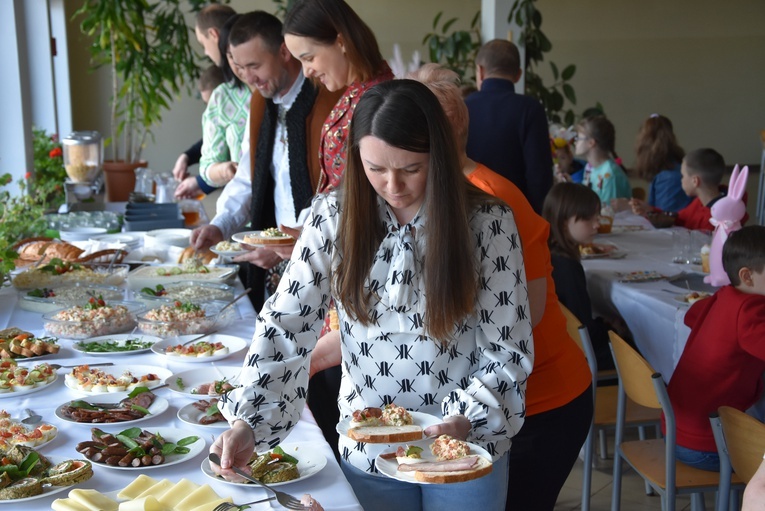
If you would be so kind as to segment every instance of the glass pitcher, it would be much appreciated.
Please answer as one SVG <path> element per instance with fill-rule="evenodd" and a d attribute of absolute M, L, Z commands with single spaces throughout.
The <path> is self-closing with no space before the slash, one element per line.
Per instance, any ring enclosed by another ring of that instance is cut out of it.
<path fill-rule="evenodd" d="M 175 191 L 179 183 L 175 179 L 172 174 L 166 173 L 168 174 L 157 174 L 154 178 L 154 182 L 156 186 L 155 201 L 157 203 L 170 203 L 175 202 Z"/>

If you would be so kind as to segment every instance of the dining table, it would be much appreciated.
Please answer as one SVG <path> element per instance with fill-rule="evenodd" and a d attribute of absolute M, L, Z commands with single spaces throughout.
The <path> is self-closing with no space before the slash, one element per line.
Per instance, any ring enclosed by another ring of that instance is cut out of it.
<path fill-rule="evenodd" d="M 199 485 L 208 484 L 221 497 L 231 497 L 235 503 L 241 504 L 271 496 L 266 490 L 251 484 L 232 484 L 203 474 L 202 465 L 207 463 L 207 454 L 214 438 L 226 429 L 190 424 L 179 417 L 179 410 L 195 401 L 195 397 L 164 388 L 156 390 L 156 395 L 167 400 L 169 407 L 164 411 L 135 425 L 149 431 L 155 428 L 177 428 L 190 435 L 198 436 L 197 453 L 176 464 L 132 469 L 117 469 L 93 462 L 94 477 L 76 486 L 116 495 L 115 491 L 124 488 L 141 473 L 159 480 L 178 482 L 185 478 Z M 350 485 L 345 478 L 328 444 L 307 406 L 300 419 L 284 443 L 299 459 L 301 451 L 326 460 L 324 466 L 310 477 L 282 485 L 277 488 L 298 498 L 307 492 L 327 509 L 353 511 L 362 509 Z M 9 412 L 14 419 L 25 418 L 23 411 L 28 408 L 42 416 L 44 421 L 58 428 L 57 436 L 49 443 L 38 449 L 43 455 L 69 459 L 84 458 L 74 449 L 78 443 L 90 439 L 92 425 L 109 432 L 119 432 L 125 427 L 118 424 L 77 424 L 60 419 L 55 412 L 59 406 L 84 395 L 66 386 L 64 375 L 72 369 L 60 368 L 56 381 L 35 392 L 18 395 L 11 393 L 0 394 L 0 408 Z M 190 370 L 209 375 L 210 380 L 218 379 L 219 371 L 238 371 L 245 357 L 246 348 L 214 362 L 189 363 L 150 351 L 132 354 L 103 356 L 87 355 L 73 349 L 74 340 L 59 338 L 60 352 L 35 360 L 19 361 L 20 365 L 48 362 L 67 366 L 108 362 L 130 367 L 136 375 L 146 367 L 163 367 L 173 374 Z M 0 328 L 17 327 L 40 336 L 44 335 L 42 314 L 22 309 L 19 305 L 21 292 L 10 286 L 0 288 Z M 256 313 L 248 299 L 236 302 L 237 318 L 233 324 L 218 332 L 245 339 L 248 347 L 254 332 Z M 21 502 L 0 500 L 0 509 L 48 510 L 55 498 L 66 498 L 68 489 L 54 495 L 47 490 L 43 497 Z M 281 508 L 275 500 L 254 506 L 253 510 Z M 130 290 L 123 284 L 128 299 L 132 298 Z M 237 280 L 235 287 L 242 291 L 242 285 Z"/>
<path fill-rule="evenodd" d="M 597 235 L 593 242 L 608 246 L 611 250 L 601 257 L 582 258 L 594 315 L 607 318 L 616 316 L 624 320 L 639 351 L 667 383 L 671 377 L 691 332 L 683 321 L 690 304 L 683 298 L 691 291 L 714 293 L 716 288 L 703 282 L 705 275 L 700 264 L 692 264 L 701 247 L 692 247 L 686 260 L 691 263 L 676 263 L 678 252 L 675 240 L 681 236 L 691 240 L 691 233 L 684 228 L 676 227 L 656 229 L 646 218 L 627 212 L 616 213 L 611 233 Z"/>

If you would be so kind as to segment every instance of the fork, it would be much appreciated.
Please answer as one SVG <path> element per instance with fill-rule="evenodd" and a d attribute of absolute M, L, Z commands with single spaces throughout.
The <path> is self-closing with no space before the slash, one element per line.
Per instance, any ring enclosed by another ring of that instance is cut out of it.
<path fill-rule="evenodd" d="M 250 502 L 239 505 L 227 502 L 224 502 L 215 507 L 212 511 L 230 511 L 235 509 L 240 511 L 246 506 L 267 502 L 275 499 L 277 497 L 272 497 Z"/>
<path fill-rule="evenodd" d="M 236 473 L 247 480 L 257 484 L 271 492 L 275 495 L 277 501 L 283 506 L 288 509 L 299 510 L 304 510 L 305 508 L 299 500 L 288 494 L 274 489 L 254 478 L 237 467 L 233 466 L 230 468 Z M 217 465 L 221 465 L 221 458 L 215 453 L 211 453 L 207 456 L 209 460 Z"/>

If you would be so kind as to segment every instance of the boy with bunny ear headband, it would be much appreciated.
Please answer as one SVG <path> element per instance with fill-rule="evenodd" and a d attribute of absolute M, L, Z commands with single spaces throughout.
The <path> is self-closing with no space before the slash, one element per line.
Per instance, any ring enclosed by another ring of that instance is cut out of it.
<path fill-rule="evenodd" d="M 730 233 L 741 229 L 741 221 L 746 213 L 746 206 L 743 200 L 748 176 L 748 169 L 747 165 L 740 172 L 737 164 L 730 178 L 728 195 L 722 198 L 711 207 L 711 215 L 710 224 L 715 227 L 709 256 L 710 274 L 704 278 L 704 282 L 718 287 L 730 284 L 731 280 L 723 267 L 722 258 L 723 247 Z"/>

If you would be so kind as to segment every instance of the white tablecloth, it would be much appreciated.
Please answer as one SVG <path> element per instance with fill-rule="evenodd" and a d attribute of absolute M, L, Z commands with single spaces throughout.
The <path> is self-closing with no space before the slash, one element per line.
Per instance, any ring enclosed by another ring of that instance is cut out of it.
<path fill-rule="evenodd" d="M 328 510 L 361 510 L 359 503 L 335 460 L 330 448 L 307 407 L 300 421 L 285 443 L 305 443 L 322 452 L 327 458 L 327 466 L 313 477 L 279 488 L 299 498 L 304 493 L 309 493 Z M 192 430 L 207 442 L 204 451 L 194 458 L 177 465 L 141 471 L 157 479 L 167 478 L 175 483 L 184 477 L 199 484 L 209 483 L 220 496 L 233 496 L 234 502 L 242 503 L 266 497 L 266 491 L 253 486 L 236 487 L 212 480 L 203 474 L 200 468 L 211 443 L 210 433 L 218 434 L 221 430 L 189 426 L 177 418 L 177 410 L 192 401 L 165 388 L 156 392 L 170 401 L 170 408 L 160 416 L 136 424 L 146 429 L 154 427 L 174 427 Z M 89 439 L 90 433 L 88 426 L 70 424 L 55 417 L 54 410 L 60 405 L 79 396 L 64 385 L 65 369 L 60 369 L 58 381 L 41 391 L 21 396 L 2 394 L 7 397 L 0 399 L 0 409 L 7 409 L 15 418 L 20 418 L 24 409 L 29 407 L 59 428 L 58 436 L 49 444 L 41 448 L 42 454 L 82 458 L 73 448 L 77 443 Z M 173 363 L 154 353 L 107 357 L 83 356 L 71 348 L 72 340 L 60 340 L 62 348 L 58 355 L 40 360 L 65 365 L 112 361 L 120 365 L 129 364 L 139 370 L 142 364 L 165 367 L 175 372 L 192 369 L 210 371 L 211 379 L 216 379 L 215 370 L 206 364 Z M 0 290 L 0 329 L 14 326 L 39 334 L 43 334 L 41 315 L 20 309 L 17 304 L 18 291 L 7 287 Z M 94 465 L 94 477 L 80 486 L 84 488 L 93 488 L 106 492 L 123 488 L 137 476 L 138 472 L 110 469 Z M 222 332 L 250 339 L 254 330 L 255 312 L 248 300 L 241 300 L 236 304 L 242 320 Z M 48 510 L 54 498 L 66 497 L 67 491 L 58 495 L 25 502 L 13 504 L 0 502 L 0 509 Z M 246 350 L 215 363 L 219 366 L 240 366 L 245 356 Z M 119 431 L 119 426 L 104 426 L 107 431 Z M 269 504 L 263 504 L 252 509 L 270 509 Z M 280 508 L 275 502 L 272 507 Z"/>
<path fill-rule="evenodd" d="M 644 218 L 621 214 L 616 219 L 613 233 L 596 237 L 596 243 L 612 243 L 627 255 L 620 259 L 598 258 L 583 261 L 590 295 L 595 313 L 605 315 L 619 315 L 624 319 L 633 335 L 636 345 L 649 363 L 669 381 L 691 331 L 684 325 L 683 320 L 688 307 L 674 298 L 687 293 L 686 279 L 693 290 L 715 291 L 701 282 L 702 275 L 700 266 L 672 263 L 672 232 L 682 228 L 654 229 Z M 663 280 L 651 282 L 620 282 L 618 273 L 629 273 L 634 271 L 655 271 L 670 278 L 687 272 L 688 279 L 682 278 L 674 282 Z M 645 230 L 623 230 L 623 225 L 641 225 Z"/>

